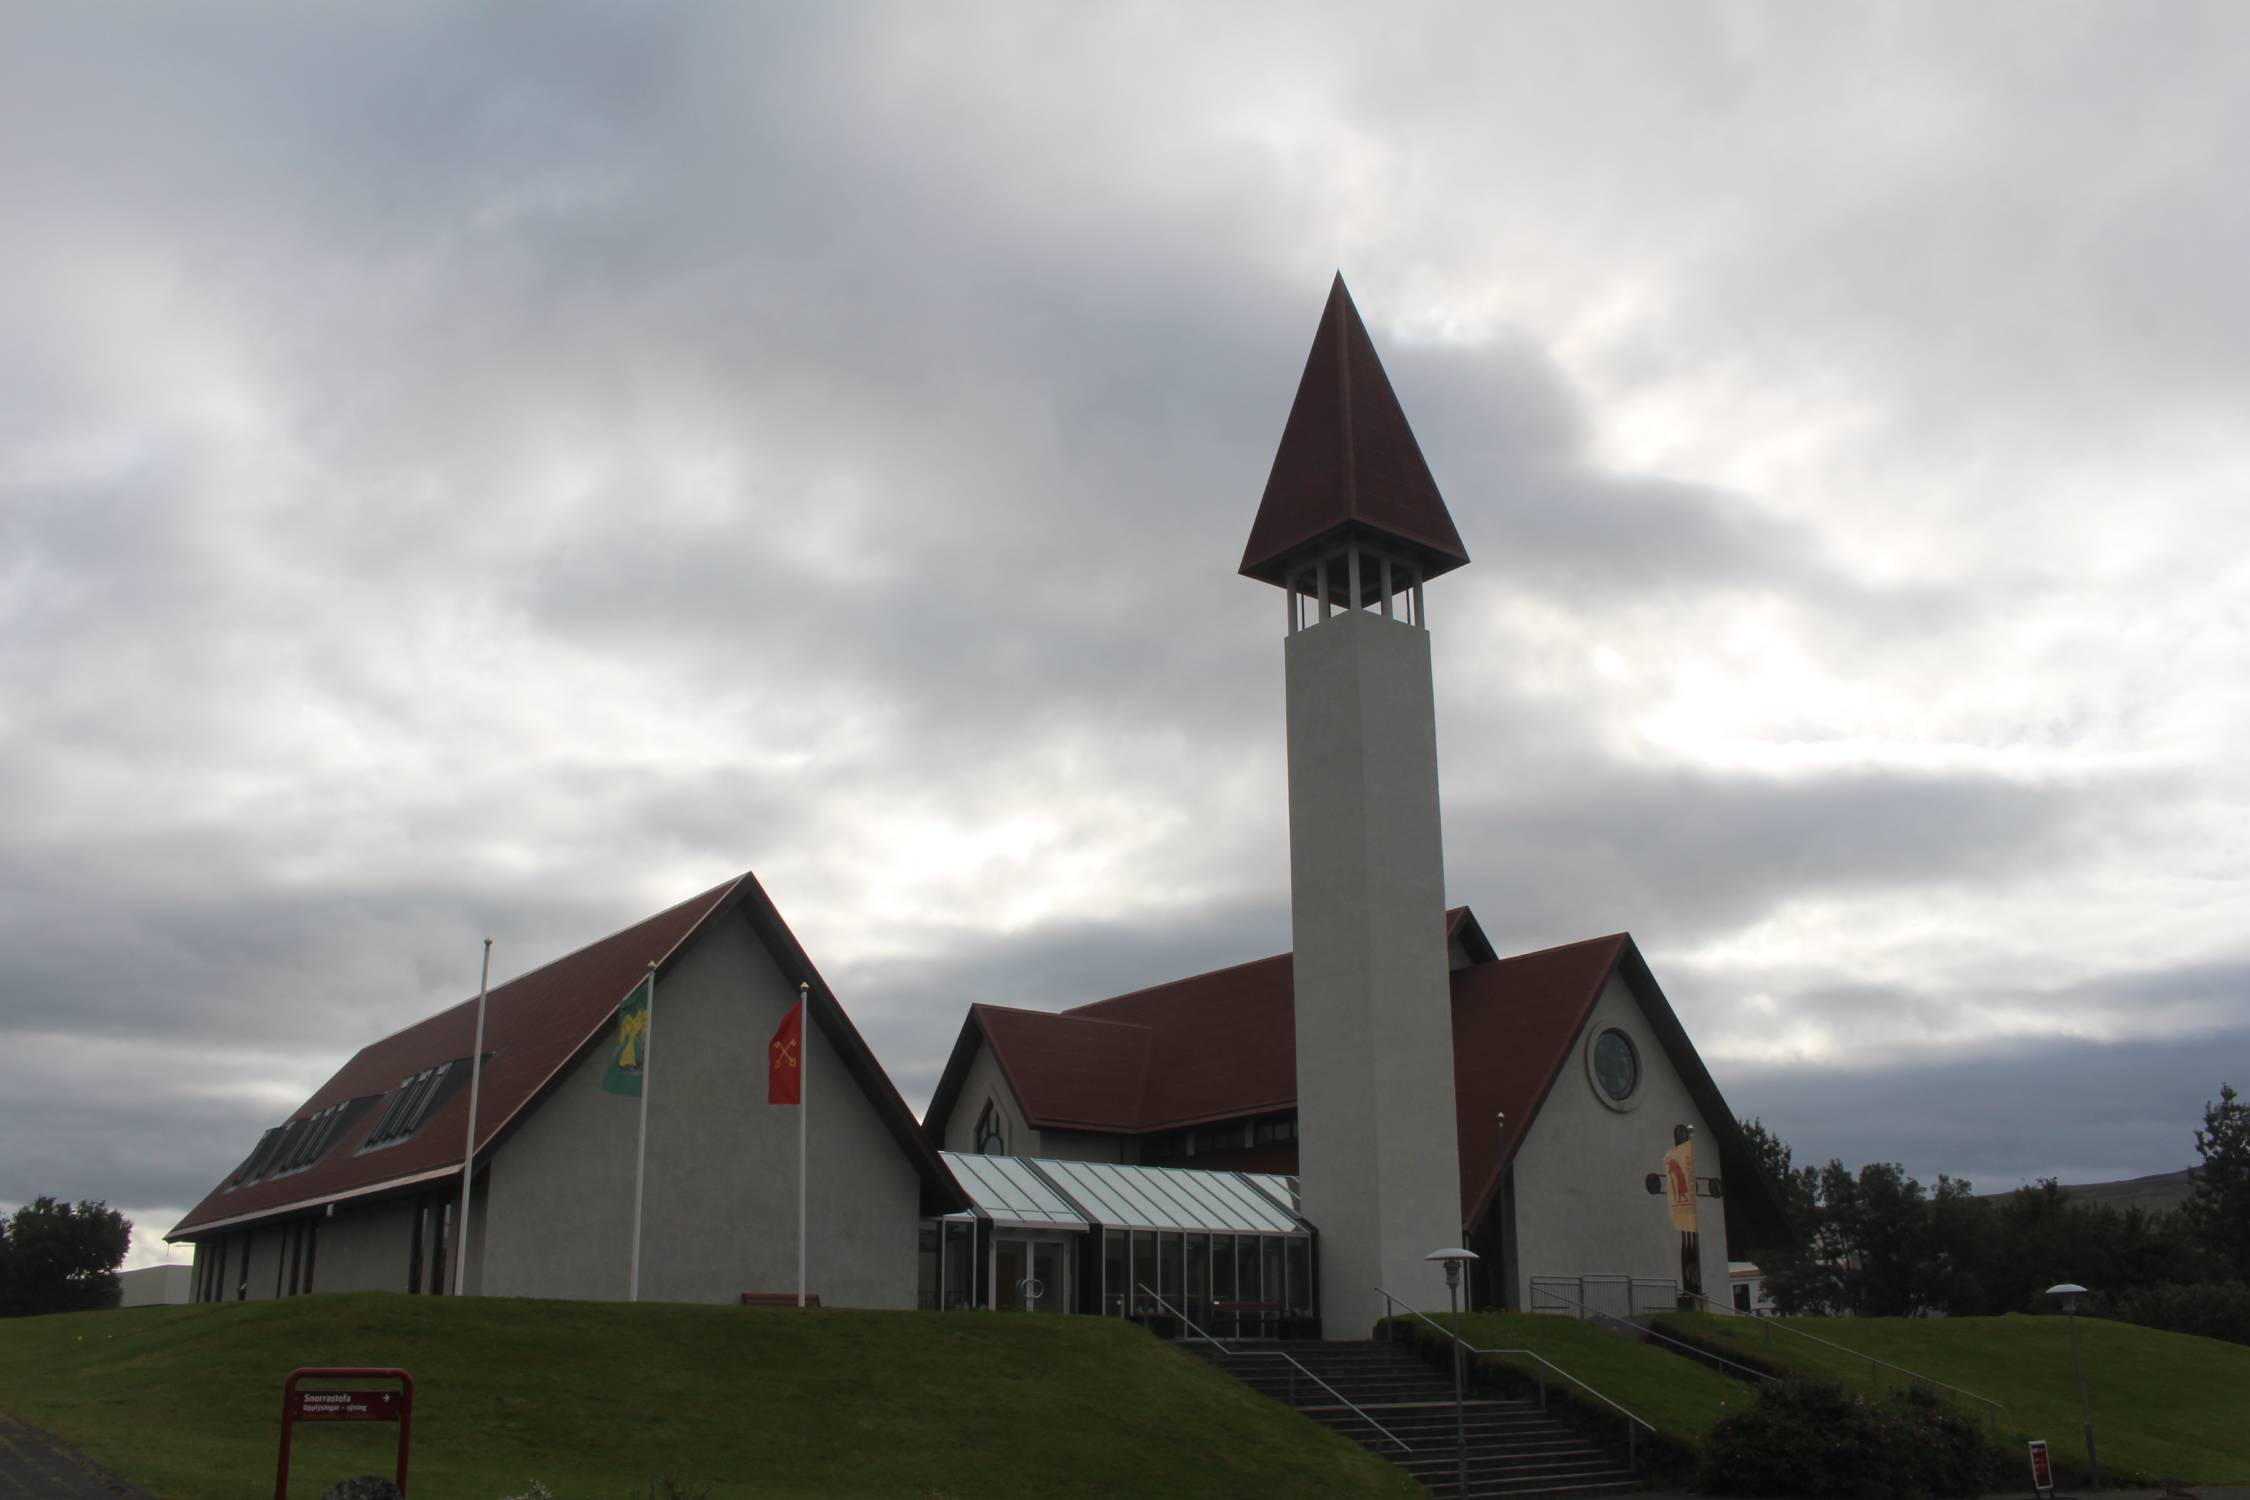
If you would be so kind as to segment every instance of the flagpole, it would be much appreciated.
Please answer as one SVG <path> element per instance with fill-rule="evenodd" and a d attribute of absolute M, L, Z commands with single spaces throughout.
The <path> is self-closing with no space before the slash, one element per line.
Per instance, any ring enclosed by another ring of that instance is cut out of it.
<path fill-rule="evenodd" d="M 637 1302 L 638 1295 L 649 1092 L 652 1081 L 653 1010 L 656 987 L 656 963 L 652 960 L 648 966 L 647 984 L 648 994 L 643 1013 L 645 1024 L 641 1039 L 642 1056 L 638 1146 L 637 1151 L 629 1287 L 629 1301 Z"/>
<path fill-rule="evenodd" d="M 471 1192 L 481 1069 L 481 1055 L 483 1050 L 492 938 L 486 937 L 483 944 L 483 957 L 474 1044 L 462 1182 L 462 1195 L 455 1250 L 455 1296 L 465 1295 Z"/>
<path fill-rule="evenodd" d="M 809 1109 L 809 1090 L 806 1085 L 809 1069 L 809 1035 L 808 1016 L 809 982 L 800 981 L 799 1062 L 799 1226 L 798 1307 L 806 1306 L 807 1223 L 806 1216 L 806 1162 L 807 1116 Z"/>

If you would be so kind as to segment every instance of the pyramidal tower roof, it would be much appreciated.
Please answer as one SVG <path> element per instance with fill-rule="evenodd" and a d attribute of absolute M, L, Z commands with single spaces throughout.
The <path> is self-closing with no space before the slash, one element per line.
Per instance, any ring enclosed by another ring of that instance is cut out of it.
<path fill-rule="evenodd" d="M 1282 586 L 1289 562 L 1300 553 L 1353 532 L 1404 547 L 1430 578 L 1467 563 L 1469 558 L 1340 273 L 1334 281 L 1299 384 L 1239 570 L 1242 575 Z"/>

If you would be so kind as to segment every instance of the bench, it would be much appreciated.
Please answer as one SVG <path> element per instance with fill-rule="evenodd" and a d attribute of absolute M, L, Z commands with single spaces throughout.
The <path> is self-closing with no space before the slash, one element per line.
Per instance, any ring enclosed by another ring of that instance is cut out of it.
<path fill-rule="evenodd" d="M 740 1294 L 741 1305 L 748 1307 L 796 1307 L 798 1302 L 797 1293 L 757 1292 L 745 1291 Z M 808 1293 L 805 1300 L 807 1307 L 820 1307 L 820 1297 L 816 1294 Z"/>

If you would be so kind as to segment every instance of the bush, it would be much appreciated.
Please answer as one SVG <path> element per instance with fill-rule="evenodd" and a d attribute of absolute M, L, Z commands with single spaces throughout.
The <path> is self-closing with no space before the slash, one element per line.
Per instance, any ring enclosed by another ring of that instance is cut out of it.
<path fill-rule="evenodd" d="M 2121 1320 L 2146 1327 L 2250 1345 L 2250 1287 L 2239 1281 L 2198 1284 L 2162 1284 L 2131 1289 L 2107 1300 L 2105 1311 Z"/>
<path fill-rule="evenodd" d="M 1792 1381 L 1763 1388 L 1754 1406 L 1721 1420 L 1707 1437 L 1699 1483 L 1705 1493 L 1753 1497 L 1842 1497 L 1846 1500 L 1916 1500 L 1920 1497 L 1974 1497 L 2007 1482 L 2007 1459 L 1969 1420 L 1925 1388 L 1871 1399 L 1822 1382 Z"/>

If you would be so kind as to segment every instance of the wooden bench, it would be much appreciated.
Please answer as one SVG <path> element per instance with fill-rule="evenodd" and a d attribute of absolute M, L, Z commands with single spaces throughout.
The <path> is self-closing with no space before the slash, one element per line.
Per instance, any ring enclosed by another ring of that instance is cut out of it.
<path fill-rule="evenodd" d="M 798 1301 L 796 1292 L 757 1292 L 745 1291 L 740 1294 L 741 1305 L 748 1307 L 797 1307 Z M 807 1293 L 805 1304 L 810 1307 L 820 1307 L 819 1295 Z"/>

